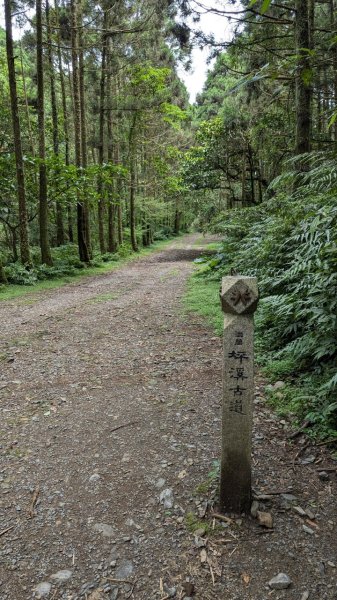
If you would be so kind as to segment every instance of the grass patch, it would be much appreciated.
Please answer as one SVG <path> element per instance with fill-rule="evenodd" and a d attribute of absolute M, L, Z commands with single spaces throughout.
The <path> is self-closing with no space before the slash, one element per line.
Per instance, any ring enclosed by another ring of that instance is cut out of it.
<path fill-rule="evenodd" d="M 193 274 L 189 280 L 187 286 L 187 290 L 183 299 L 185 311 L 189 313 L 196 313 L 205 318 L 207 322 L 211 325 L 217 335 L 222 335 L 223 327 L 223 317 L 219 297 L 219 281 L 208 278 L 202 277 L 202 269 L 199 269 L 198 272 Z"/>
<path fill-rule="evenodd" d="M 221 243 L 220 241 L 218 242 L 212 242 L 206 245 L 205 249 L 208 251 L 212 251 L 216 252 L 221 250 Z"/>
<path fill-rule="evenodd" d="M 211 528 L 209 524 L 205 521 L 198 519 L 196 515 L 192 512 L 187 512 L 185 515 L 185 524 L 187 529 L 190 533 L 194 533 L 199 529 L 203 529 L 205 530 L 205 534 L 208 535 L 211 533 Z"/>
<path fill-rule="evenodd" d="M 104 302 L 117 299 L 119 295 L 116 293 L 106 293 L 97 296 L 89 301 L 89 303 L 97 303 Z"/>

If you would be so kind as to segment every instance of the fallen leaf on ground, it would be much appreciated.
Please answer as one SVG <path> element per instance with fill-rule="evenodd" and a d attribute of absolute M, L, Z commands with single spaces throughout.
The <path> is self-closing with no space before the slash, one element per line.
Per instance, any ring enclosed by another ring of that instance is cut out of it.
<path fill-rule="evenodd" d="M 258 511 L 257 512 L 257 518 L 259 525 L 260 525 L 267 528 L 273 528 L 273 519 L 271 514 L 269 513 Z"/>
<path fill-rule="evenodd" d="M 244 572 L 241 576 L 243 581 L 246 586 L 248 586 L 250 582 L 251 578 L 251 576 L 245 573 Z"/>

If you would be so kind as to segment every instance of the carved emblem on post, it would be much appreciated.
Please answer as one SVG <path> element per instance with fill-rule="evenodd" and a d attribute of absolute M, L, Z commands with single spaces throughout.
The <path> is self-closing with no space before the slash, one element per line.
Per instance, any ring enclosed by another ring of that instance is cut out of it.
<path fill-rule="evenodd" d="M 239 314 L 255 313 L 258 301 L 258 295 L 257 286 L 253 284 L 253 280 L 256 282 L 255 278 L 244 278 L 231 276 L 223 278 L 221 294 L 222 309 L 224 313 Z M 251 280 L 250 285 L 245 282 Z"/>

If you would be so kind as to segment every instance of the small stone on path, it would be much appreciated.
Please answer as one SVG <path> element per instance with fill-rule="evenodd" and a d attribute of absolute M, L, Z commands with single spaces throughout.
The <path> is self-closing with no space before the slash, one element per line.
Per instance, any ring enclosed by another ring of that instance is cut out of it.
<path fill-rule="evenodd" d="M 293 510 L 298 514 L 303 517 L 307 516 L 306 515 L 306 511 L 304 510 L 299 506 L 293 506 Z"/>
<path fill-rule="evenodd" d="M 94 473 L 89 479 L 90 484 L 91 483 L 95 483 L 100 480 L 100 475 L 98 473 Z"/>
<path fill-rule="evenodd" d="M 279 573 L 278 575 L 271 579 L 268 583 L 268 584 L 271 589 L 279 590 L 286 589 L 290 586 L 292 582 L 288 575 L 284 573 Z"/>
<path fill-rule="evenodd" d="M 302 526 L 304 532 L 308 533 L 308 534 L 312 535 L 314 534 L 314 530 L 305 525 Z"/>
<path fill-rule="evenodd" d="M 255 500 L 252 502 L 251 509 L 251 516 L 256 519 L 259 506 L 259 502 Z"/>
<path fill-rule="evenodd" d="M 111 537 L 115 535 L 115 531 L 113 527 L 107 524 L 101 523 L 96 523 L 93 527 L 96 531 L 103 534 L 103 535 L 107 537 Z"/>
<path fill-rule="evenodd" d="M 118 579 L 122 579 L 127 580 L 132 574 L 134 570 L 134 567 L 132 562 L 128 560 L 124 559 L 126 560 L 121 560 L 119 565 L 115 572 L 115 577 Z"/>
<path fill-rule="evenodd" d="M 160 503 L 163 504 L 163 505 L 165 509 L 169 509 L 173 507 L 174 502 L 174 498 L 172 489 L 167 488 L 161 492 L 160 497 Z"/>
<path fill-rule="evenodd" d="M 71 577 L 73 573 L 71 570 L 61 570 L 56 573 L 52 575 L 51 574 L 51 578 L 55 580 L 60 583 L 64 582 L 71 578 Z"/>
<path fill-rule="evenodd" d="M 42 582 L 36 586 L 35 591 L 36 597 L 40 599 L 48 596 L 51 590 L 52 585 L 48 582 Z"/>
<path fill-rule="evenodd" d="M 305 591 L 302 595 L 300 600 L 308 600 L 310 593 L 307 591 Z"/>
<path fill-rule="evenodd" d="M 297 501 L 297 497 L 292 494 L 284 493 L 285 494 L 281 494 L 281 498 L 282 498 L 288 502 L 293 502 Z"/>

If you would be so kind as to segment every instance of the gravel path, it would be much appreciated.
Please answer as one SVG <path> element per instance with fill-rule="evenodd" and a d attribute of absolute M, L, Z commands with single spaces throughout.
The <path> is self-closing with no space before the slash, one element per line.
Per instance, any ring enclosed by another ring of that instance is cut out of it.
<path fill-rule="evenodd" d="M 262 527 L 250 516 L 219 521 L 211 518 L 217 484 L 208 476 L 219 453 L 221 384 L 221 343 L 199 317 L 184 315 L 181 302 L 187 279 L 193 268 L 192 260 L 201 252 L 201 236 L 189 235 L 172 243 L 163 251 L 133 262 L 107 275 L 86 279 L 64 287 L 0 303 L 0 316 L 2 336 L 0 390 L 1 399 L 0 540 L 0 600 L 23 600 L 32 598 L 110 600 L 129 598 L 140 600 L 179 598 L 243 600 L 292 599 L 337 600 L 336 472 L 331 471 L 322 477 L 318 468 L 337 468 L 323 446 L 308 447 L 301 436 L 291 443 L 287 439 L 289 424 L 272 413 L 263 403 L 264 383 L 257 382 L 254 440 L 254 477 L 260 511 L 269 512 L 275 521 L 272 531 Z M 267 581 L 282 571 L 292 579 L 291 587 L 280 591 L 271 589 Z"/>

